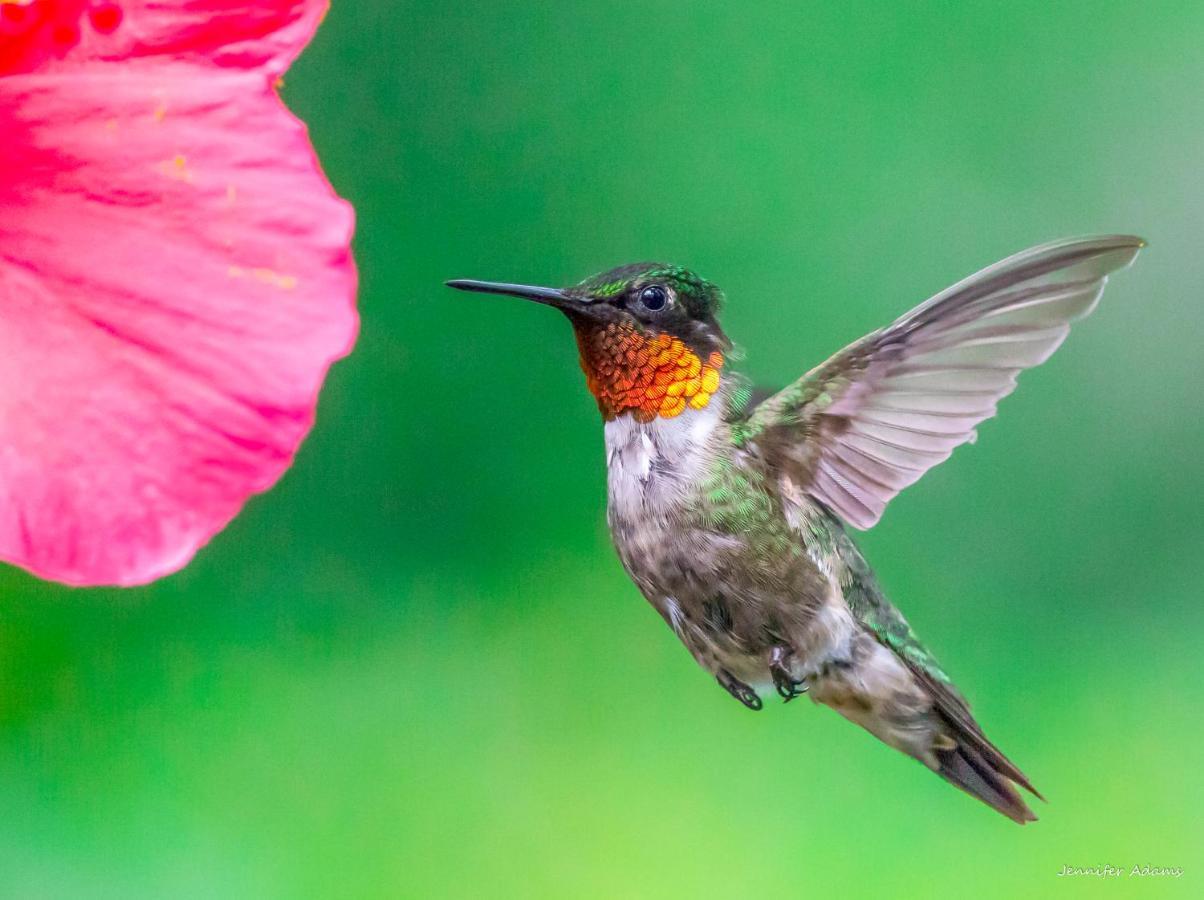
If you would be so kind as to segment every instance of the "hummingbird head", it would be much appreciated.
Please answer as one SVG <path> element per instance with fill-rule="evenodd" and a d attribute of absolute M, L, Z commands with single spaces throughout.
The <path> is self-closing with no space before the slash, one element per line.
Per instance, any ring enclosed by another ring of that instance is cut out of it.
<path fill-rule="evenodd" d="M 587 384 L 607 421 L 629 413 L 641 421 L 675 417 L 689 408 L 702 410 L 718 390 L 724 355 L 732 346 L 716 319 L 723 295 L 717 286 L 682 267 L 650 262 L 625 265 L 593 276 L 567 288 L 549 288 L 507 283 L 455 280 L 446 284 L 462 290 L 518 296 L 556 307 L 565 313 L 574 327 Z"/>

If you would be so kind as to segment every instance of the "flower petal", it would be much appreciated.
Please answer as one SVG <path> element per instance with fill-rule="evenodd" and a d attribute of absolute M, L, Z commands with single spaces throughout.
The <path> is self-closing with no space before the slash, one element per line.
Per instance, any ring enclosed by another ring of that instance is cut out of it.
<path fill-rule="evenodd" d="M 143 583 L 178 568 L 235 515 L 249 494 L 266 489 L 282 474 L 312 421 L 315 401 L 328 365 L 349 350 L 355 334 L 355 273 L 349 250 L 353 212 L 332 191 L 318 167 L 302 124 L 289 114 L 259 72 L 209 70 L 200 78 L 193 64 L 125 66 L 100 63 L 0 79 L 0 324 L 0 556 L 46 577 L 77 584 Z"/>
<path fill-rule="evenodd" d="M 131 60 L 152 56 L 230 68 L 261 69 L 270 77 L 280 75 L 310 39 L 326 11 L 326 0 L 106 0 L 99 2 L 72 0 L 12 0 L 0 3 L 0 75 L 30 71 L 58 60 L 57 69 L 96 60 Z"/>

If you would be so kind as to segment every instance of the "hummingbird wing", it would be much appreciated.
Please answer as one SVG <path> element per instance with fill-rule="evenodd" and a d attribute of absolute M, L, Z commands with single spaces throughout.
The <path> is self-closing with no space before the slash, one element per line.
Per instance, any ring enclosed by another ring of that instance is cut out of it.
<path fill-rule="evenodd" d="M 761 403 L 736 430 L 739 441 L 755 444 L 761 453 L 795 478 L 798 484 L 852 525 L 864 530 L 876 524 L 890 499 L 975 436 L 974 427 L 995 414 L 997 402 L 1015 389 L 1017 373 L 1045 361 L 1066 337 L 1071 322 L 1093 311 L 1109 274 L 1130 264 L 1145 243 L 1138 237 L 1120 235 L 1061 240 L 1031 248 L 984 269 L 935 296 L 887 326 L 851 344 L 788 387 Z"/>

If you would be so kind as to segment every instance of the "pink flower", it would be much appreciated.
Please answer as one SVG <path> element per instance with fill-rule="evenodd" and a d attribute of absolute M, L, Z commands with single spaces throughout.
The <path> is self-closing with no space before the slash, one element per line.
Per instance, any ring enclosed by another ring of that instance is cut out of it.
<path fill-rule="evenodd" d="M 235 516 L 250 494 L 267 489 L 282 475 L 312 423 L 317 395 L 329 364 L 349 351 L 356 331 L 355 272 L 349 249 L 353 211 L 331 191 L 302 126 L 275 94 L 274 82 L 311 37 L 325 9 L 319 0 L 0 0 L 0 556 L 41 576 L 74 584 L 139 584 L 174 571 Z"/>

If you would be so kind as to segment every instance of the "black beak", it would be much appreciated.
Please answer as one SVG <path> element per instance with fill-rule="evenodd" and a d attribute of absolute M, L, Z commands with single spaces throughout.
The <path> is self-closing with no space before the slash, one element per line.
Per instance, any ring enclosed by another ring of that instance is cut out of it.
<path fill-rule="evenodd" d="M 460 290 L 514 296 L 561 308 L 570 303 L 579 302 L 580 298 L 572 297 L 562 289 L 518 284 L 481 281 L 464 279 L 448 280 L 445 285 Z"/>

